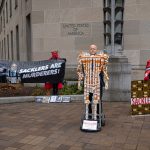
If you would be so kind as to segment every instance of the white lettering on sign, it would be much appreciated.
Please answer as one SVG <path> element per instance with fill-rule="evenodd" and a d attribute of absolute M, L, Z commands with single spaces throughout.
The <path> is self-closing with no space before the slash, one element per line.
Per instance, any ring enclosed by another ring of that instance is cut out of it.
<path fill-rule="evenodd" d="M 63 24 L 63 28 L 74 28 L 85 27 L 89 27 L 89 24 L 88 23 L 85 23 L 81 24 Z"/>
<path fill-rule="evenodd" d="M 40 71 L 47 70 L 49 66 L 50 65 L 47 65 L 43 66 L 37 67 L 25 69 L 20 69 L 19 73 L 26 73 Z"/>
<path fill-rule="evenodd" d="M 63 37 L 64 36 L 87 36 L 91 34 L 91 27 L 89 23 L 74 24 L 62 23 L 61 29 Z"/>
<path fill-rule="evenodd" d="M 55 68 L 61 68 L 61 64 L 63 63 L 53 63 L 55 64 L 51 64 L 50 69 Z"/>
<path fill-rule="evenodd" d="M 36 72 L 23 74 L 22 78 L 24 79 L 25 78 L 35 78 L 41 76 L 47 76 L 52 75 L 59 74 L 60 70 L 61 69 L 51 69 L 53 70 L 48 70 L 40 72 Z"/>
<path fill-rule="evenodd" d="M 144 98 L 131 98 L 131 105 L 135 105 L 144 104 L 150 104 L 150 97 L 146 97 Z"/>

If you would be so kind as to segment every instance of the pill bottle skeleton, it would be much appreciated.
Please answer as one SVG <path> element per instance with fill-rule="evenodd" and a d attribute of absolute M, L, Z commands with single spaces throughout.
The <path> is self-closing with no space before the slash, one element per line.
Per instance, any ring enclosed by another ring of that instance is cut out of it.
<path fill-rule="evenodd" d="M 77 69 L 78 79 L 78 88 L 80 88 L 81 82 L 83 79 L 84 87 L 84 94 L 85 112 L 85 119 L 88 120 L 91 115 L 91 117 L 93 120 L 97 120 L 97 115 L 98 109 L 97 105 L 98 105 L 101 98 L 100 92 L 101 93 L 100 89 L 101 84 L 100 83 L 100 74 L 102 73 L 104 74 L 105 88 L 106 90 L 108 87 L 108 81 L 109 79 L 107 71 L 108 58 L 109 58 L 107 54 L 101 53 L 97 54 L 97 53 L 92 54 L 90 53 L 81 52 L 78 56 L 78 65 Z M 92 105 L 92 114 L 89 115 L 89 105 Z M 89 94 L 92 93 L 92 100 L 90 100 L 90 98 Z"/>

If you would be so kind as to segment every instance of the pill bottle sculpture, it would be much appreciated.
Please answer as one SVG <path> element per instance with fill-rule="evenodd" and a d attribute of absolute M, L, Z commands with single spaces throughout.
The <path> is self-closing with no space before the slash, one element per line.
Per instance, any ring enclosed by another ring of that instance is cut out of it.
<path fill-rule="evenodd" d="M 99 116 L 101 119 L 101 114 L 97 114 L 98 110 L 96 109 L 98 109 L 97 105 L 99 104 L 101 99 L 100 90 L 100 73 L 103 72 L 104 76 L 105 85 L 105 89 L 109 88 L 108 87 L 108 82 L 109 78 L 107 73 L 108 55 L 103 53 L 94 55 L 90 55 L 89 53 L 81 52 L 78 57 L 78 65 L 77 69 L 78 79 L 78 88 L 80 88 L 81 82 L 83 79 L 84 87 L 84 95 L 85 111 L 84 118 L 85 120 L 89 120 L 89 116 L 93 117 L 92 118 L 92 120 L 98 120 Z M 92 114 L 89 114 L 89 104 L 93 105 L 92 106 Z M 93 93 L 93 98 L 91 102 L 89 98 L 89 93 Z M 91 118 L 90 119 L 91 121 Z"/>
<path fill-rule="evenodd" d="M 21 80 L 19 75 L 17 71 L 17 66 L 18 68 L 17 64 L 13 63 L 12 64 L 11 66 L 9 71 L 8 69 L 8 81 L 13 84 L 20 83 L 20 79 Z"/>

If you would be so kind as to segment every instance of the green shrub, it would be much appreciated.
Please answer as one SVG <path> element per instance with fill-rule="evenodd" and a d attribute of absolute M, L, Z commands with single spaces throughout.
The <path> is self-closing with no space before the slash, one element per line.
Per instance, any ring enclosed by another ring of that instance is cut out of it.
<path fill-rule="evenodd" d="M 83 86 L 80 91 L 78 88 L 78 85 L 76 84 L 67 85 L 67 83 L 64 83 L 64 85 L 62 89 L 58 91 L 58 94 L 61 95 L 72 95 L 83 94 Z M 43 87 L 35 86 L 33 90 L 32 91 L 32 96 L 35 96 L 46 95 L 46 91 Z M 50 95 L 52 95 L 52 88 L 50 91 Z"/>
<path fill-rule="evenodd" d="M 38 87 L 36 86 L 33 90 L 32 92 L 32 96 L 37 96 L 46 95 L 46 90 L 44 88 L 40 87 Z"/>
<path fill-rule="evenodd" d="M 70 95 L 83 94 L 83 86 L 80 91 L 78 88 L 78 85 L 76 84 L 69 85 L 65 84 L 63 88 L 63 90 L 62 88 L 59 92 L 60 95 Z"/>

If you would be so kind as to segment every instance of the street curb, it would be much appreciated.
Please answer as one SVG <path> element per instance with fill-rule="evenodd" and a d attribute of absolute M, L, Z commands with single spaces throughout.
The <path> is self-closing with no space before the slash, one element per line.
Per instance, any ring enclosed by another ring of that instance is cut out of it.
<path fill-rule="evenodd" d="M 17 97 L 1 97 L 0 100 L 0 104 L 17 103 L 26 102 L 35 102 L 35 97 L 37 96 L 19 96 Z M 72 98 L 71 99 L 71 101 L 82 101 L 83 99 L 83 95 L 62 95 L 65 96 Z"/>
<path fill-rule="evenodd" d="M 28 102 L 34 102 L 35 101 L 35 97 L 33 96 L 20 96 L 16 97 L 1 97 L 0 100 L 0 104 L 14 103 Z"/>

